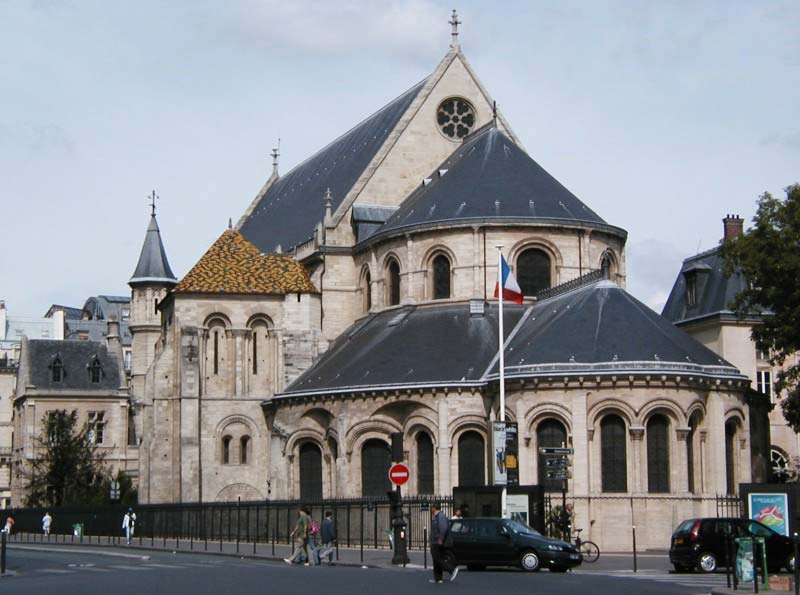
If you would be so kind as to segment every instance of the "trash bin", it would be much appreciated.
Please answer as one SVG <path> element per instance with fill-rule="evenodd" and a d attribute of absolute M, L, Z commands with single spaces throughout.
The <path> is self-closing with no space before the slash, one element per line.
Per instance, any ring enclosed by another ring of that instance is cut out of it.
<path fill-rule="evenodd" d="M 75 523 L 77 524 L 73 524 L 73 534 L 76 538 L 77 537 L 81 538 L 83 534 L 83 524 Z"/>
<path fill-rule="evenodd" d="M 739 582 L 749 582 L 753 581 L 754 577 L 753 550 L 753 539 L 750 537 L 741 537 L 735 539 L 738 549 L 736 555 L 735 570 Z"/>

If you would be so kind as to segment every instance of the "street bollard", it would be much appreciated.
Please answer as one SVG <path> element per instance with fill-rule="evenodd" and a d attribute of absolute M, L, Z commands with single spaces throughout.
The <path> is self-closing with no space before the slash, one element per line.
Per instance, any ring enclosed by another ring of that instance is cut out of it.
<path fill-rule="evenodd" d="M 360 558 L 362 565 L 364 560 L 363 556 L 364 552 L 364 509 L 363 504 L 360 507 L 361 516 L 360 531 Z"/>
<path fill-rule="evenodd" d="M 636 529 L 635 524 L 632 528 L 632 534 L 633 556 L 633 572 L 636 573 L 637 571 L 637 559 L 636 536 Z"/>
<path fill-rule="evenodd" d="M 424 568 L 427 569 L 427 555 L 428 533 L 428 529 L 426 525 L 423 529 L 424 547 L 423 546 L 424 562 Z"/>
<path fill-rule="evenodd" d="M 5 574 L 6 570 L 6 537 L 7 537 L 5 532 L 0 532 L 0 574 Z"/>
<path fill-rule="evenodd" d="M 798 534 L 796 531 L 793 536 L 794 558 L 793 570 L 794 578 L 794 591 L 795 595 L 800 595 L 800 566 L 798 563 L 798 554 L 800 553 L 800 549 L 798 546 Z"/>
<path fill-rule="evenodd" d="M 272 541 L 272 554 L 274 557 L 275 553 L 275 544 L 277 536 L 277 528 L 276 526 L 273 530 Z"/>
<path fill-rule="evenodd" d="M 758 576 L 758 564 L 760 559 L 759 550 L 759 543 L 754 540 L 753 545 L 753 593 L 759 593 Z"/>
<path fill-rule="evenodd" d="M 731 589 L 731 572 L 733 560 L 731 544 L 731 536 L 727 534 L 725 541 L 725 557 L 727 561 L 726 568 L 726 587 Z"/>

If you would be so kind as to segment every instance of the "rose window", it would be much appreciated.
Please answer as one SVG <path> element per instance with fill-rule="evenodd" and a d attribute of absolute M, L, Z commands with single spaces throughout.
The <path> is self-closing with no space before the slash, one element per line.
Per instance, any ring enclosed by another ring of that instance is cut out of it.
<path fill-rule="evenodd" d="M 457 98 L 450 98 L 443 101 L 437 109 L 437 122 L 442 133 L 450 139 L 462 139 L 474 129 L 476 121 L 475 109 L 470 103 L 463 99 Z"/>

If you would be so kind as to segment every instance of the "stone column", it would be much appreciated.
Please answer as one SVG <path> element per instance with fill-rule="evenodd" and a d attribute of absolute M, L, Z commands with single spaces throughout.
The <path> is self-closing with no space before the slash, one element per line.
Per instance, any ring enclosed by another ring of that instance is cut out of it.
<path fill-rule="evenodd" d="M 450 474 L 451 458 L 451 448 L 449 442 L 448 430 L 449 422 L 449 413 L 446 393 L 438 395 L 438 433 L 437 448 L 439 468 L 438 479 L 438 494 L 450 494 L 454 484 L 451 480 Z"/>
<path fill-rule="evenodd" d="M 687 442 L 691 429 L 690 427 L 677 427 L 675 432 L 676 436 L 676 440 L 674 443 L 675 448 L 671 449 L 672 456 L 670 461 L 671 473 L 671 491 L 674 493 L 687 493 L 689 489 L 688 474 L 687 447 Z"/>
<path fill-rule="evenodd" d="M 725 494 L 727 489 L 725 445 L 725 425 L 724 408 L 721 395 L 712 390 L 709 395 L 707 402 L 706 426 L 708 431 L 706 450 L 708 454 L 706 464 L 708 481 L 706 485 L 706 491 L 714 493 Z"/>
<path fill-rule="evenodd" d="M 473 278 L 471 295 L 475 298 L 482 298 L 483 296 L 481 268 L 482 270 L 482 261 L 480 227 L 475 225 L 473 228 L 473 253 L 472 257 L 473 261 Z"/>
<path fill-rule="evenodd" d="M 587 406 L 588 394 L 575 394 L 572 399 L 571 408 L 572 446 L 574 450 L 572 470 L 572 495 L 579 495 L 589 494 L 591 481 L 590 473 L 593 466 L 590 460 L 589 443 L 590 439 L 587 424 Z"/>
<path fill-rule="evenodd" d="M 632 459 L 631 464 L 627 466 L 632 472 L 632 476 L 628 484 L 628 488 L 629 492 L 642 492 L 644 483 L 642 475 L 642 471 L 643 467 L 642 462 L 644 427 L 638 426 L 630 426 L 629 431 L 631 442 L 631 451 Z"/>
<path fill-rule="evenodd" d="M 414 260 L 414 244 L 411 235 L 406 235 L 406 300 L 400 300 L 411 304 L 415 301 L 414 296 L 414 271 L 416 270 Z"/>
<path fill-rule="evenodd" d="M 246 367 L 245 337 L 247 333 L 247 329 L 231 329 L 233 348 L 232 366 L 233 380 L 232 384 L 234 396 L 240 396 L 244 394 L 244 379 Z"/>
<path fill-rule="evenodd" d="M 537 483 L 534 477 L 534 462 L 536 458 L 535 452 L 532 453 L 530 446 L 530 436 L 527 430 L 527 425 L 525 419 L 525 412 L 526 408 L 521 398 L 518 398 L 514 404 L 514 411 L 517 422 L 518 440 L 519 440 L 518 451 L 518 473 L 520 485 L 528 485 Z"/>

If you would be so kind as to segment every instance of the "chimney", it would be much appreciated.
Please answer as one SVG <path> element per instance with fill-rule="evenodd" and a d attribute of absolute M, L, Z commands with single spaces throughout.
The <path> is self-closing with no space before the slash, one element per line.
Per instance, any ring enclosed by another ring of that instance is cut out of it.
<path fill-rule="evenodd" d="M 119 351 L 121 354 L 120 324 L 113 315 L 107 321 L 107 332 L 106 339 L 109 352 L 116 355 Z"/>
<path fill-rule="evenodd" d="M 731 239 L 743 234 L 743 219 L 736 215 L 728 215 L 723 219 L 724 231 L 723 241 Z"/>
<path fill-rule="evenodd" d="M 65 336 L 66 318 L 65 312 L 63 308 L 60 308 L 53 313 L 52 319 L 53 331 L 52 338 L 58 340 L 64 340 Z"/>

